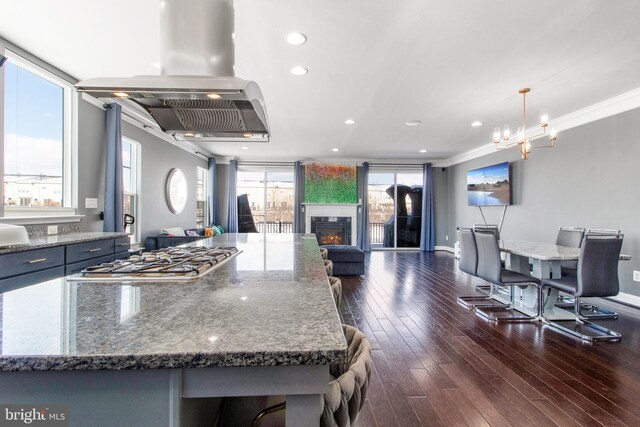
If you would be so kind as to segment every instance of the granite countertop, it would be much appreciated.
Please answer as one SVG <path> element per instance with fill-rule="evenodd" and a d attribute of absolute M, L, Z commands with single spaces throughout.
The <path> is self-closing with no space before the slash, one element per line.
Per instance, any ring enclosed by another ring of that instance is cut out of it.
<path fill-rule="evenodd" d="M 30 250 L 63 245 L 86 242 L 110 238 L 114 238 L 128 236 L 130 233 L 120 232 L 75 232 L 29 239 L 29 243 L 4 246 L 0 246 L 0 254 L 25 251 Z"/>
<path fill-rule="evenodd" d="M 228 366 L 259 366 L 345 363 L 347 355 L 347 347 L 315 236 L 302 235 L 225 234 L 195 242 L 190 246 L 235 245 L 243 252 L 203 278 L 185 282 L 81 282 L 57 279 L 0 294 L 0 371 L 190 368 Z"/>

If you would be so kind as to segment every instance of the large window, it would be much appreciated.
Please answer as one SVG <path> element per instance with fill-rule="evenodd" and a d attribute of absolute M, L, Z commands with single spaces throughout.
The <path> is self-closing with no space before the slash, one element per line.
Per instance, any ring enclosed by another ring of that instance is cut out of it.
<path fill-rule="evenodd" d="M 208 202 L 207 204 L 208 196 L 208 170 L 203 168 L 198 167 L 197 170 L 196 199 L 196 227 L 204 227 L 208 225 Z"/>
<path fill-rule="evenodd" d="M 418 248 L 420 244 L 422 210 L 423 176 L 421 171 L 407 170 L 394 171 L 375 170 L 369 172 L 368 181 L 368 196 L 369 236 L 372 249 L 393 248 Z"/>
<path fill-rule="evenodd" d="M 124 201 L 123 212 L 134 217 L 135 221 L 133 224 L 129 225 L 126 231 L 132 233 L 131 238 L 132 243 L 139 242 L 138 224 L 140 219 L 139 214 L 138 165 L 140 143 L 123 136 L 122 145 L 123 179 Z"/>
<path fill-rule="evenodd" d="M 4 170 L 3 182 L 4 186 L 3 201 L 6 210 L 58 208 L 71 205 L 71 148 L 70 144 L 71 126 L 71 86 L 13 54 L 7 54 L 8 60 L 3 67 L 4 85 L 4 148 L 3 152 Z"/>
<path fill-rule="evenodd" d="M 259 170 L 248 168 L 244 170 L 241 166 L 237 174 L 238 216 L 239 231 L 254 231 L 266 233 L 293 233 L 294 200 L 293 168 Z"/>

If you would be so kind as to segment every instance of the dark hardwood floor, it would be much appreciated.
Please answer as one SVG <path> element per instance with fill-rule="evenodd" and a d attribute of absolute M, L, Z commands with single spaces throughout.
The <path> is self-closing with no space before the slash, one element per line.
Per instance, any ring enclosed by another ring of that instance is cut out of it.
<path fill-rule="evenodd" d="M 479 280 L 459 271 L 452 255 L 446 252 L 425 253 L 413 252 L 373 252 L 366 255 L 366 275 L 359 277 L 341 277 L 344 296 L 342 311 L 345 323 L 356 326 L 366 334 L 372 345 L 374 365 L 368 396 L 359 420 L 362 427 L 419 426 L 640 426 L 640 311 L 608 301 L 600 304 L 620 312 L 620 319 L 598 322 L 624 334 L 621 342 L 590 345 L 557 333 L 540 324 L 493 324 L 455 303 L 457 296 L 470 294 Z"/>

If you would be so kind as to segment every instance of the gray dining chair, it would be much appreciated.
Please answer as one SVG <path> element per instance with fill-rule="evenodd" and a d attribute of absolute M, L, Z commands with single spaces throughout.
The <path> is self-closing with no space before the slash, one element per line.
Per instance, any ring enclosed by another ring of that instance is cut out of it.
<path fill-rule="evenodd" d="M 546 279 L 542 281 L 540 288 L 540 299 L 543 303 L 545 289 L 555 289 L 574 297 L 575 320 L 576 324 L 572 327 L 563 326 L 560 322 L 546 318 L 543 305 L 541 309 L 541 319 L 552 328 L 569 335 L 578 337 L 585 341 L 598 341 L 609 340 L 616 341 L 621 339 L 621 334 L 592 322 L 587 317 L 582 315 L 581 297 L 604 297 L 617 295 L 619 291 L 618 265 L 623 239 L 623 234 L 593 234 L 587 233 L 583 240 L 579 257 L 576 277 L 566 276 L 559 279 Z M 596 334 L 586 334 L 584 330 L 594 332 Z"/>
<path fill-rule="evenodd" d="M 457 238 L 460 246 L 460 259 L 458 264 L 460 270 L 477 278 L 478 254 L 476 242 L 473 230 L 469 228 L 458 227 L 457 232 Z M 457 299 L 458 303 L 468 309 L 472 309 L 480 305 L 498 305 L 507 306 L 508 304 L 502 303 L 494 298 L 498 290 L 493 288 L 492 284 L 480 285 L 476 284 L 474 290 L 482 294 L 480 295 L 475 295 L 459 296 Z"/>
<path fill-rule="evenodd" d="M 539 296 L 535 314 L 531 315 L 518 310 L 516 306 L 514 286 L 524 287 L 533 286 L 539 287 L 540 281 L 532 276 L 502 268 L 498 243 L 493 233 L 489 231 L 475 230 L 474 235 L 476 241 L 478 257 L 477 276 L 498 287 L 509 289 L 509 302 L 508 306 L 476 306 L 475 309 L 477 313 L 491 321 L 520 322 L 537 321 L 540 310 Z M 513 313 L 515 311 L 522 315 L 515 316 L 511 315 L 505 316 L 496 315 L 496 313 L 503 312 Z"/>
<path fill-rule="evenodd" d="M 560 227 L 556 241 L 557 245 L 579 248 L 581 247 L 585 232 L 585 228 L 565 227 Z M 584 317 L 592 320 L 617 319 L 618 313 L 590 303 L 581 303 L 581 310 Z M 567 276 L 576 277 L 578 261 L 561 261 L 561 276 Z M 563 294 L 558 296 L 558 303 L 555 305 L 560 308 L 573 308 L 575 303 L 573 297 Z M 616 235 L 620 234 L 620 230 L 595 229 L 589 229 L 590 235 Z"/>
<path fill-rule="evenodd" d="M 474 224 L 473 226 L 473 230 L 476 231 L 488 231 L 494 234 L 495 237 L 499 242 L 500 238 L 500 232 L 499 227 L 498 225 L 490 224 Z"/>
<path fill-rule="evenodd" d="M 560 227 L 556 239 L 556 245 L 576 248 L 580 248 L 581 246 L 585 231 L 584 228 L 564 227 Z M 562 275 L 571 275 L 575 276 L 577 272 L 577 261 L 561 261 L 561 271 Z"/>

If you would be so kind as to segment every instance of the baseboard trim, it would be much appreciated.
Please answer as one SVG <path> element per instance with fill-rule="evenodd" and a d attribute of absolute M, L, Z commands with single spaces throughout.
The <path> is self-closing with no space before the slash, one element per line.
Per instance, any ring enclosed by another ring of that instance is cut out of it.
<path fill-rule="evenodd" d="M 434 249 L 436 251 L 446 251 L 452 253 L 454 253 L 454 249 L 452 247 L 446 246 L 435 246 Z"/>
<path fill-rule="evenodd" d="M 633 307 L 640 308 L 640 296 L 620 292 L 618 295 L 605 298 L 607 299 L 625 304 Z"/>

